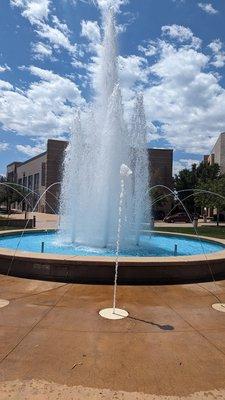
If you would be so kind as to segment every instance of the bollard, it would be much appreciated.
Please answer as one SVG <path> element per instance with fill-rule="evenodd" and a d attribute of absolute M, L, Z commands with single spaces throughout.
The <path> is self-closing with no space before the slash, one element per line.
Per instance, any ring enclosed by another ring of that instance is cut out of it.
<path fill-rule="evenodd" d="M 41 253 L 44 253 L 44 245 L 45 245 L 43 241 L 41 244 Z"/>
<path fill-rule="evenodd" d="M 153 216 L 151 219 L 151 229 L 153 229 L 155 225 L 155 221 Z"/>
<path fill-rule="evenodd" d="M 34 214 L 33 219 L 33 228 L 37 227 L 36 226 L 36 216 Z"/>
<path fill-rule="evenodd" d="M 193 220 L 193 225 L 195 229 L 198 227 L 198 218 L 196 215 Z"/>
<path fill-rule="evenodd" d="M 175 244 L 174 249 L 174 256 L 177 256 L 177 246 L 178 248 L 177 244 Z"/>

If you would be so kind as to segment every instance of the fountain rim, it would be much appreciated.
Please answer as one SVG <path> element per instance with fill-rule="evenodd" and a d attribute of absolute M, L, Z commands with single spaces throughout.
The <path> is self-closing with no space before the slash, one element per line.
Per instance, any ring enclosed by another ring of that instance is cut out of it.
<path fill-rule="evenodd" d="M 204 262 L 208 261 L 225 260 L 225 249 L 211 253 L 203 253 L 195 255 L 171 256 L 154 256 L 150 257 L 132 256 L 123 256 L 119 257 L 120 264 L 136 265 L 137 263 L 142 265 L 152 263 L 161 265 L 163 263 L 174 265 L 174 263 L 179 264 L 182 262 L 188 263 L 194 261 Z M 51 260 L 69 262 L 83 262 L 87 263 L 96 262 L 102 263 L 115 264 L 115 256 L 93 256 L 67 255 L 66 254 L 62 255 L 57 253 L 43 253 L 18 250 L 6 248 L 0 246 L 0 256 L 10 256 L 16 258 L 44 260 L 48 261 Z M 225 245 L 225 239 L 201 236 L 202 235 L 197 236 L 193 234 L 187 234 L 163 231 L 141 230 L 143 234 L 149 235 L 154 232 L 158 235 L 172 236 L 176 236 L 198 240 L 199 239 L 205 242 Z M 22 234 L 25 235 L 35 233 L 57 232 L 57 229 L 49 228 L 51 229 L 31 229 L 24 231 L 19 229 L 15 230 L 0 231 L 0 237 L 18 235 Z"/>

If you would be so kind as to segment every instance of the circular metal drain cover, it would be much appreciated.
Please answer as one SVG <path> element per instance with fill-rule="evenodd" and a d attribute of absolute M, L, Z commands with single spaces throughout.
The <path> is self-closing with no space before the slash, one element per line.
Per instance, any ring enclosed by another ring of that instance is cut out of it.
<path fill-rule="evenodd" d="M 225 303 L 216 303 L 212 305 L 212 308 L 218 311 L 223 312 L 225 313 Z"/>
<path fill-rule="evenodd" d="M 103 317 L 104 318 L 113 320 L 117 320 L 122 319 L 128 317 L 129 313 L 126 311 L 125 310 L 116 308 L 115 311 L 116 312 L 113 312 L 113 308 L 107 308 L 99 311 L 99 315 Z"/>
<path fill-rule="evenodd" d="M 8 300 L 0 299 L 0 308 L 2 308 L 8 305 L 9 303 L 9 301 Z"/>

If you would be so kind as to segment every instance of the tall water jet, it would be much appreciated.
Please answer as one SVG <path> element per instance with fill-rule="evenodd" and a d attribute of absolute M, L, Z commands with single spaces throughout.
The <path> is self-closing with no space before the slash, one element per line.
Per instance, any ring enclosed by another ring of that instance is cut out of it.
<path fill-rule="evenodd" d="M 120 166 L 125 163 L 133 170 L 133 177 L 127 184 L 124 201 L 124 210 L 121 225 L 121 247 L 137 244 L 140 230 L 140 225 L 144 218 L 146 211 L 150 209 L 149 200 L 146 195 L 148 187 L 148 159 L 146 145 L 146 123 L 142 96 L 137 96 L 134 113 L 129 129 L 125 122 L 122 98 L 118 75 L 117 37 L 116 33 L 115 16 L 111 8 L 103 19 L 103 27 L 104 35 L 100 52 L 100 58 L 98 76 L 98 91 L 94 102 L 86 110 L 76 111 L 69 144 L 64 161 L 64 175 L 61 194 L 61 216 L 60 231 L 63 235 L 63 239 L 73 243 L 96 247 L 115 246 L 117 233 L 117 222 L 120 191 Z"/>

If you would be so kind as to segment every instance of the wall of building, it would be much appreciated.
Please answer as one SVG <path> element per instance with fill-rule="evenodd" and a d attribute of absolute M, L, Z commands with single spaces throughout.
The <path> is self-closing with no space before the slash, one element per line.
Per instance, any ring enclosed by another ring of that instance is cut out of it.
<path fill-rule="evenodd" d="M 152 187 L 156 185 L 161 185 L 166 186 L 171 189 L 173 188 L 173 177 L 172 173 L 173 169 L 173 150 L 169 149 L 149 149 L 148 152 L 149 156 L 150 180 L 150 186 Z M 166 214 L 170 211 L 172 202 L 172 197 L 168 197 L 168 198 L 154 207 L 157 213 L 161 212 Z M 166 195 L 170 193 L 167 189 L 159 188 L 157 190 L 157 195 Z"/>
<path fill-rule="evenodd" d="M 58 212 L 59 208 L 59 201 L 61 185 L 57 183 L 62 181 L 63 165 L 65 150 L 69 142 L 64 141 L 54 140 L 48 140 L 47 149 L 47 179 L 46 186 L 47 188 L 53 185 L 46 193 L 46 213 Z"/>
<path fill-rule="evenodd" d="M 45 181 L 43 181 L 43 165 L 47 165 L 46 164 L 47 157 L 46 152 L 33 158 L 23 163 L 17 164 L 16 173 L 16 180 L 14 181 L 21 185 L 26 186 L 30 191 L 34 191 L 35 193 L 29 195 L 24 202 L 16 207 L 22 210 L 32 210 L 38 200 L 39 196 L 41 196 L 45 189 Z M 37 208 L 37 211 L 44 212 L 45 210 L 45 195 L 41 200 Z M 7 171 L 7 177 L 11 182 L 10 166 L 8 166 Z"/>
<path fill-rule="evenodd" d="M 57 213 L 59 209 L 59 202 L 61 185 L 57 183 L 62 181 L 63 163 L 65 152 L 68 142 L 66 141 L 55 140 L 49 139 L 47 145 L 47 150 L 46 152 L 23 163 L 12 163 L 7 167 L 8 175 L 13 172 L 15 181 L 35 191 L 40 197 L 48 187 L 50 188 L 40 202 L 37 208 L 38 212 Z M 173 151 L 168 149 L 149 149 L 148 152 L 149 157 L 150 185 L 152 186 L 158 184 L 164 185 L 172 188 L 173 184 L 172 172 L 173 160 Z M 30 207 L 26 207 L 26 209 L 32 209 L 39 197 L 29 196 L 28 199 L 31 203 Z M 158 209 L 164 209 L 166 213 L 171 208 L 171 202 L 169 201 Z M 20 208 L 25 210 L 25 203 Z"/>
<path fill-rule="evenodd" d="M 210 157 L 214 156 L 213 157 L 213 163 L 210 158 L 210 161 L 209 159 L 210 164 L 216 163 L 219 164 L 220 168 L 220 172 L 221 174 L 225 174 L 225 132 L 220 134 L 212 150 Z"/>
<path fill-rule="evenodd" d="M 18 166 L 22 163 L 20 162 L 14 162 L 10 164 L 7 167 L 7 178 L 9 182 L 13 182 L 16 183 L 17 181 L 17 170 Z"/>
<path fill-rule="evenodd" d="M 45 189 L 46 181 L 45 172 L 47 157 L 46 153 L 35 157 L 27 162 L 20 165 L 17 171 L 18 179 L 18 183 L 22 183 L 25 186 L 34 191 L 37 195 L 32 195 L 28 197 L 31 204 L 29 208 L 34 207 L 37 202 L 39 197 L 44 193 Z M 45 196 L 43 196 L 40 201 L 35 211 L 45 212 Z"/>

